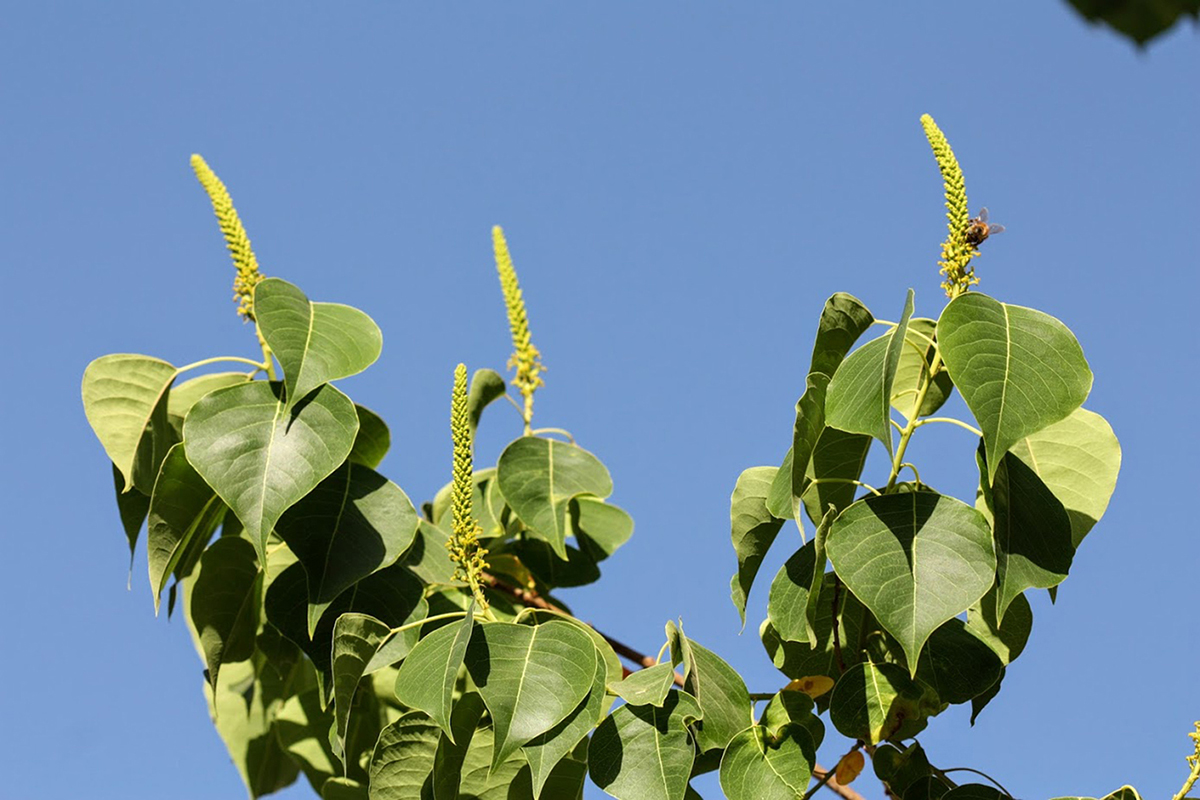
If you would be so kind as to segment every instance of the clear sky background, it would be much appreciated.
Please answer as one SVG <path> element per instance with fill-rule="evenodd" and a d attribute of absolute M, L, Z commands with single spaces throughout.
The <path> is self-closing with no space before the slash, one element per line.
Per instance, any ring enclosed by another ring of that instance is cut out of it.
<path fill-rule="evenodd" d="M 0 321 L 6 371 L 0 471 L 5 520 L 0 572 L 5 724 L 0 734 L 1 798 L 238 798 L 244 791 L 204 708 L 201 669 L 181 619 L 155 619 L 140 545 L 131 589 L 108 463 L 83 416 L 78 385 L 87 362 L 109 352 L 143 352 L 181 364 L 213 355 L 256 355 L 253 331 L 235 318 L 229 263 L 207 201 L 187 163 L 199 151 L 229 186 L 265 272 L 299 284 L 312 299 L 350 303 L 372 314 L 386 336 L 379 364 L 342 388 L 390 422 L 394 447 L 381 469 L 420 502 L 450 477 L 449 396 L 454 364 L 503 369 L 510 343 L 491 254 L 490 226 L 504 224 L 548 371 L 535 422 L 567 428 L 612 469 L 616 501 L 636 519 L 634 539 L 605 565 L 600 585 L 561 593 L 584 620 L 652 654 L 670 617 L 740 670 L 754 692 L 782 685 L 755 635 L 770 579 L 793 543 L 785 532 L 759 577 L 744 635 L 730 600 L 729 496 L 739 471 L 783 457 L 821 306 L 835 290 L 858 295 L 878 317 L 895 319 L 911 286 L 921 315 L 936 317 L 943 304 L 935 262 L 945 232 L 940 178 L 917 119 L 930 112 L 946 132 L 964 167 L 970 200 L 1008 227 L 977 263 L 985 293 L 1059 316 L 1078 336 L 1097 378 L 1087 406 L 1109 418 L 1124 447 L 1124 467 L 1109 512 L 1081 549 L 1055 608 L 1038 592 L 1032 641 L 972 730 L 962 709 L 944 714 L 920 737 L 936 765 L 984 768 L 1022 798 L 1104 793 L 1131 781 L 1149 798 L 1171 796 L 1183 779 L 1190 726 L 1200 715 L 1200 618 L 1197 614 L 1197 235 L 1200 231 L 1200 36 L 1186 24 L 1140 52 L 1108 31 L 1086 25 L 1063 1 L 997 4 L 607 3 L 24 3 L 6 8 L 0 36 L 0 226 L 8 306 Z M 926 482 L 973 498 L 975 441 L 958 427 L 930 426 L 913 445 Z M 495 405 L 485 416 L 477 463 L 488 464 L 521 427 L 510 409 Z M 864 777 L 856 787 L 875 800 L 879 785 Z"/>

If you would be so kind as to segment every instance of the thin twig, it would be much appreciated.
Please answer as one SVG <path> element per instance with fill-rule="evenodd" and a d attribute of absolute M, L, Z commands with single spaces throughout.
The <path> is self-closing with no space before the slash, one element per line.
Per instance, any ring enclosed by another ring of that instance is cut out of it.
<path fill-rule="evenodd" d="M 840 580 L 835 573 L 832 600 L 832 635 L 835 655 L 838 663 L 839 671 L 839 675 L 845 672 L 846 667 L 843 659 L 840 642 L 838 612 L 838 598 L 840 587 Z"/>

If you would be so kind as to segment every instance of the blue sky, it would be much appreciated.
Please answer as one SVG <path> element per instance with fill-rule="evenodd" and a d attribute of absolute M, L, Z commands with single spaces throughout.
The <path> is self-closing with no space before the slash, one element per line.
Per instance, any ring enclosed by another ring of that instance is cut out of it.
<path fill-rule="evenodd" d="M 1196 615 L 1196 336 L 1200 52 L 1196 30 L 1185 25 L 1140 52 L 1103 29 L 1086 26 L 1063 2 L 992 5 L 606 4 L 141 4 L 29 3 L 7 9 L 0 39 L 4 270 L 11 300 L 0 322 L 6 364 L 0 473 L 7 518 L 0 596 L 6 612 L 4 798 L 241 797 L 240 783 L 203 707 L 200 668 L 181 620 L 154 619 L 140 547 L 131 590 L 106 458 L 82 416 L 78 381 L 87 362 L 108 352 L 144 352 L 180 364 L 216 354 L 254 356 L 256 343 L 228 300 L 232 270 L 187 156 L 201 152 L 231 189 L 265 272 L 299 284 L 313 299 L 351 303 L 372 314 L 386 335 L 380 363 L 342 388 L 391 422 L 394 446 L 382 469 L 415 499 L 428 498 L 449 477 L 448 397 L 454 363 L 504 368 L 508 332 L 490 254 L 490 226 L 504 224 L 548 370 L 536 422 L 567 428 L 612 469 L 616 501 L 636 518 L 635 538 L 605 565 L 606 581 L 562 594 L 582 618 L 645 651 L 657 651 L 670 617 L 744 673 L 753 692 L 781 685 L 754 633 L 784 543 L 764 567 L 743 636 L 729 598 L 728 498 L 739 471 L 783 456 L 821 305 L 834 290 L 855 293 L 880 317 L 897 318 L 908 286 L 916 289 L 917 313 L 935 317 L 943 304 L 934 262 L 944 230 L 940 181 L 917 118 L 931 112 L 959 153 L 971 201 L 1008 227 L 977 263 L 985 293 L 1057 315 L 1079 336 L 1097 379 L 1087 406 L 1108 417 L 1124 446 L 1124 468 L 1108 514 L 1082 547 L 1056 608 L 1036 597 L 1033 641 L 973 730 L 958 710 L 936 720 L 921 738 L 936 765 L 984 768 L 1022 798 L 1104 793 L 1131 781 L 1147 796 L 1170 796 L 1183 779 L 1190 724 L 1200 716 L 1200 619 Z M 973 497 L 975 441 L 954 426 L 931 426 L 910 450 L 931 485 Z M 520 430 L 516 415 L 498 406 L 485 417 L 477 461 L 488 462 Z"/>

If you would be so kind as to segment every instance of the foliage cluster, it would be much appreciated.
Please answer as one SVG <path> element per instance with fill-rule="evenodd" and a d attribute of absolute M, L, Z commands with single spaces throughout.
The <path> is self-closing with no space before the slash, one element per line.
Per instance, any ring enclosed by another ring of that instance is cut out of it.
<path fill-rule="evenodd" d="M 1083 408 L 1093 377 L 1074 335 L 1056 318 L 969 291 L 987 223 L 969 217 L 961 170 L 936 124 L 923 123 L 943 174 L 949 214 L 942 268 L 949 302 L 935 319 L 916 316 L 911 289 L 895 321 L 882 321 L 850 294 L 833 295 L 822 312 L 788 451 L 780 466 L 747 468 L 732 491 L 733 601 L 741 616 L 764 556 L 785 527 L 797 526 L 800 544 L 771 582 L 760 639 L 784 678 L 778 691 L 751 693 L 737 671 L 670 621 L 657 658 L 641 655 L 575 619 L 554 592 L 599 580 L 602 565 L 633 533 L 631 516 L 607 500 L 614 486 L 606 467 L 562 430 L 532 428 L 533 400 L 543 369 L 504 234 L 494 230 L 494 250 L 513 336 L 516 400 L 499 372 L 457 366 L 452 384 L 450 482 L 418 510 L 401 488 L 376 471 L 390 446 L 386 422 L 333 385 L 368 368 L 381 352 L 382 334 L 367 314 L 348 306 L 314 301 L 284 279 L 262 277 L 226 189 L 198 156 L 192 163 L 211 199 L 238 273 L 234 297 L 258 336 L 263 359 L 215 358 L 180 367 L 150 356 L 117 354 L 92 361 L 83 376 L 83 409 L 112 463 L 119 510 L 131 554 L 145 525 L 152 602 L 181 607 L 202 663 L 211 716 L 252 798 L 267 795 L 304 776 L 325 800 L 580 797 L 586 778 L 617 798 L 696 798 L 690 778 L 716 769 L 725 796 L 739 800 L 808 797 L 825 785 L 847 798 L 867 758 L 893 798 L 997 798 L 1009 795 L 998 783 L 966 783 L 933 765 L 915 737 L 950 705 L 970 703 L 973 719 L 993 700 L 1031 633 L 1030 589 L 1053 589 L 1067 577 L 1076 551 L 1106 509 L 1121 461 L 1118 441 L 1102 416 Z M 935 491 L 905 455 L 916 432 L 933 423 L 955 424 L 977 436 L 978 494 L 963 501 Z M 471 445 L 485 408 L 504 397 L 516 405 L 525 428 L 490 467 L 475 468 Z M 845 739 L 844 756 L 827 771 L 814 758 L 830 727 Z M 889 471 L 870 486 L 862 474 L 871 448 L 884 450 Z M 935 415 L 957 389 L 975 423 Z M 183 375 L 221 361 L 243 362 L 250 371 Z M 857 344 L 876 325 L 881 334 Z"/>

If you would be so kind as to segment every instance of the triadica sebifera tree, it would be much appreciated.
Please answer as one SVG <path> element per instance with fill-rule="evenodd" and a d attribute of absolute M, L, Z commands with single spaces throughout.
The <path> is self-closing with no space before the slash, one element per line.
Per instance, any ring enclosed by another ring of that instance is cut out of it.
<path fill-rule="evenodd" d="M 979 247 L 997 228 L 969 211 L 962 172 L 942 132 L 927 115 L 921 119 L 944 181 L 948 226 L 940 263 L 947 303 L 933 317 L 918 316 L 911 289 L 885 321 L 848 293 L 831 296 L 818 318 L 810 368 L 800 380 L 790 447 L 781 465 L 747 468 L 732 491 L 733 602 L 744 620 L 747 596 L 770 546 L 796 548 L 771 581 L 759 638 L 782 677 L 772 686 L 750 688 L 728 663 L 669 621 L 655 658 L 575 619 L 554 592 L 600 580 L 602 563 L 634 532 L 631 516 L 607 500 L 614 485 L 603 463 L 564 429 L 534 426 L 534 396 L 543 385 L 543 366 L 504 234 L 493 229 L 494 253 L 512 336 L 511 376 L 461 365 L 445 376 L 451 411 L 443 490 L 419 506 L 377 469 L 389 447 L 389 426 L 334 384 L 371 366 L 381 352 L 381 333 L 369 315 L 349 306 L 314 301 L 284 279 L 263 276 L 226 188 L 199 155 L 191 163 L 209 197 L 237 272 L 234 299 L 257 338 L 253 357 L 216 357 L 179 367 L 158 357 L 122 354 L 99 357 L 84 371 L 84 411 L 112 464 L 119 514 L 131 551 L 145 528 L 152 602 L 185 617 L 200 656 L 211 717 L 252 797 L 267 795 L 304 777 L 325 800 L 578 798 L 587 781 L 623 800 L 696 798 L 692 777 L 716 770 L 723 795 L 734 800 L 781 800 L 832 792 L 849 799 L 868 764 L 890 798 L 1008 798 L 1000 776 L 940 767 L 919 742 L 920 733 L 951 705 L 970 704 L 973 718 L 999 695 L 1005 673 L 1026 646 L 1033 620 L 1027 592 L 1057 588 L 1114 490 L 1122 453 L 1108 422 L 1084 406 L 1094 379 L 1079 342 L 1059 319 L 973 291 Z M 977 463 L 978 491 L 974 497 L 952 498 L 925 484 L 908 446 L 930 424 L 959 425 Z M 514 404 L 523 430 L 491 466 L 473 464 L 473 441 L 485 408 L 498 400 Z M 938 416 L 953 391 L 959 391 L 973 419 Z M 817 764 L 815 753 L 826 737 L 840 737 L 837 763 Z M 1200 757 L 1192 755 L 1180 799 L 1200 774 Z M 884 455 L 881 474 L 863 474 L 871 449 Z M 1111 798 L 1138 797 L 1126 786 Z"/>

